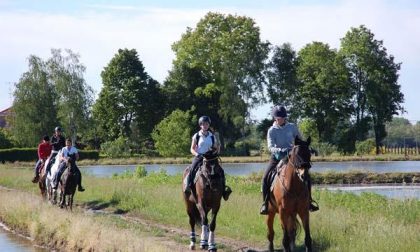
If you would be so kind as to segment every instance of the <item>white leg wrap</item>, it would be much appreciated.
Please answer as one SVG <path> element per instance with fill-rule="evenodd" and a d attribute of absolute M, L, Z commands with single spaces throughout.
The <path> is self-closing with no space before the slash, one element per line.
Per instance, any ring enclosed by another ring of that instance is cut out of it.
<path fill-rule="evenodd" d="M 204 225 L 202 227 L 201 240 L 208 240 L 208 226 Z"/>
<path fill-rule="evenodd" d="M 215 244 L 215 236 L 214 232 L 209 231 L 211 232 L 209 232 L 209 236 L 208 243 L 211 244 Z"/>

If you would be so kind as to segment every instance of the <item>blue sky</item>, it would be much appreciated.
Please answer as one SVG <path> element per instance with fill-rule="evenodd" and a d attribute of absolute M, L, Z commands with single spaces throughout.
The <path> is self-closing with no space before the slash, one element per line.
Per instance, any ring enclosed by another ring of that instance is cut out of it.
<path fill-rule="evenodd" d="M 420 46 L 420 1 L 383 1 L 377 0 L 309 1 L 245 1 L 241 0 L 229 1 L 214 0 L 210 1 L 158 1 L 103 1 L 85 0 L 81 1 L 45 0 L 24 1 L 8 0 L 0 0 L 0 111 L 11 105 L 14 84 L 27 69 L 27 57 L 32 54 L 47 59 L 50 55 L 50 48 L 67 48 L 80 54 L 82 63 L 87 67 L 85 78 L 98 94 L 101 88 L 100 73 L 119 48 L 135 48 L 138 52 L 147 72 L 154 78 L 161 82 L 165 79 L 170 68 L 174 55 L 170 48 L 172 43 L 178 40 L 187 27 L 193 27 L 209 11 L 230 14 L 246 15 L 254 19 L 261 30 L 261 37 L 275 45 L 290 42 L 296 51 L 308 43 L 319 41 L 327 43 L 333 48 L 339 48 L 340 40 L 350 28 L 364 24 L 374 33 L 376 39 L 383 40 L 389 54 L 394 55 L 397 62 L 402 62 L 399 82 L 405 97 L 404 106 L 408 113 L 402 115 L 413 122 L 420 121 Z M 269 104 L 252 110 L 253 119 L 262 119 L 268 114 Z"/>

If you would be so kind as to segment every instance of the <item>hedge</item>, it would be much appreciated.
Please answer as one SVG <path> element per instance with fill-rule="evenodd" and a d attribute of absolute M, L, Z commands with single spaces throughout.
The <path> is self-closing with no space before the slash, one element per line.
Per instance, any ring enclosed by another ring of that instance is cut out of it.
<path fill-rule="evenodd" d="M 36 161 L 37 159 L 37 149 L 35 148 L 13 148 L 9 149 L 0 149 L 0 162 L 5 163 L 3 162 L 28 161 Z M 80 160 L 85 159 L 92 159 L 96 160 L 99 159 L 99 151 L 91 150 L 79 150 Z"/>

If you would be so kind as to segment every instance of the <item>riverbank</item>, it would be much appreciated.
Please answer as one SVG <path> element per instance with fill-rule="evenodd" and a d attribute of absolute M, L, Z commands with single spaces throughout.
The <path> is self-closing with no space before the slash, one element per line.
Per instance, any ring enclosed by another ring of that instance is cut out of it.
<path fill-rule="evenodd" d="M 321 210 L 311 214 L 311 231 L 314 242 L 315 249 L 321 251 L 420 251 L 420 243 L 417 236 L 420 225 L 420 200 L 392 200 L 370 193 L 364 193 L 360 196 L 349 193 L 337 193 L 324 190 L 314 190 L 313 196 L 319 203 Z M 72 237 L 73 242 L 65 244 L 86 244 L 93 243 L 103 227 L 94 225 L 99 217 L 86 214 L 86 210 L 91 209 L 122 214 L 127 217 L 140 219 L 166 226 L 170 229 L 181 229 L 183 234 L 168 238 L 165 234 L 163 239 L 168 239 L 185 249 L 188 244 L 188 219 L 181 196 L 180 184 L 181 176 L 170 176 L 162 172 L 145 175 L 140 173 L 126 174 L 112 178 L 99 178 L 84 176 L 84 183 L 87 190 L 83 193 L 76 193 L 75 200 L 80 209 L 73 213 L 64 215 L 79 218 L 93 227 L 82 233 L 81 240 Z M 216 233 L 216 242 L 220 244 L 220 251 L 229 251 L 239 247 L 233 242 L 229 243 L 229 239 L 235 241 L 241 241 L 241 247 L 266 248 L 266 237 L 265 217 L 258 214 L 258 210 L 261 203 L 260 194 L 260 181 L 256 175 L 248 177 L 228 177 L 228 183 L 234 191 L 229 201 L 223 202 L 218 218 Z M 52 211 L 44 216 L 63 216 L 63 210 L 40 203 L 34 203 L 25 208 L 29 211 L 21 214 L 19 208 L 11 210 L 9 221 L 18 228 L 26 228 L 29 235 L 37 237 L 49 237 L 52 233 L 66 233 L 58 238 L 65 240 L 67 236 L 76 234 L 85 229 L 78 226 L 57 226 L 54 232 L 42 228 L 30 229 L 32 221 L 42 220 L 37 212 Z M 12 198 L 21 198 L 12 205 L 28 204 L 32 201 L 39 202 L 37 186 L 29 182 L 32 175 L 31 169 L 18 169 L 0 165 L 0 185 L 24 191 L 29 196 L 5 198 L 0 202 L 11 202 Z M 138 224 L 125 224 L 112 220 L 109 225 L 111 233 L 124 232 L 133 232 L 128 227 L 136 229 Z M 280 247 L 281 233 L 278 218 L 276 218 L 276 247 Z M 158 236 L 163 232 L 159 231 L 144 232 L 143 236 L 150 237 Z M 298 236 L 297 244 L 303 244 L 303 231 Z M 40 234 L 29 230 L 39 230 Z M 223 241 L 217 238 L 228 238 Z"/>
<path fill-rule="evenodd" d="M 91 160 L 87 159 L 78 161 L 78 165 L 82 166 L 95 165 L 130 165 L 153 164 L 191 164 L 191 157 L 188 157 L 181 158 L 164 158 L 159 157 L 151 158 L 147 157 L 141 158 L 137 157 L 111 158 L 102 157 L 97 160 Z M 420 155 L 410 155 L 408 156 L 400 154 L 386 154 L 382 155 L 353 156 L 312 156 L 312 162 L 335 162 L 358 161 L 420 161 Z M 269 155 L 262 155 L 260 156 L 250 156 L 242 157 L 244 156 L 228 157 L 222 156 L 221 158 L 224 163 L 268 163 L 269 159 Z M 5 163 L 9 165 L 22 166 L 33 166 L 35 162 L 19 162 L 17 161 L 13 163 Z"/>

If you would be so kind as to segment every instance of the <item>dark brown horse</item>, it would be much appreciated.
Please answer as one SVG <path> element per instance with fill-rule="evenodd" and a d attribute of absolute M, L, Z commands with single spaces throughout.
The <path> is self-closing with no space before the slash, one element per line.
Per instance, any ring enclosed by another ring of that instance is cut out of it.
<path fill-rule="evenodd" d="M 274 236 L 273 223 L 276 212 L 280 215 L 280 219 L 283 232 L 283 238 L 282 242 L 285 252 L 292 251 L 295 245 L 296 231 L 299 224 L 296 217 L 299 215 L 305 232 L 305 241 L 306 251 L 312 251 L 312 240 L 310 235 L 309 220 L 309 193 L 307 185 L 308 171 L 311 166 L 311 153 L 309 147 L 311 141 L 310 137 L 305 141 L 301 140 L 296 136 L 293 148 L 289 153 L 289 158 L 287 164 L 280 169 L 277 166 L 278 172 L 277 177 L 274 181 L 274 187 L 270 196 L 268 216 L 266 222 L 268 229 L 267 237 L 269 241 L 269 251 L 274 251 L 273 240 Z"/>
<path fill-rule="evenodd" d="M 47 199 L 47 194 L 46 179 L 47 175 L 46 170 L 46 162 L 44 159 L 42 163 L 41 162 L 41 166 L 39 169 L 39 176 L 38 183 L 40 190 L 42 198 L 45 200 Z"/>
<path fill-rule="evenodd" d="M 73 200 L 77 185 L 78 179 L 78 175 L 79 176 L 76 171 L 76 163 L 75 154 L 71 155 L 66 165 L 67 166 L 61 178 L 60 187 L 60 208 L 67 207 L 65 208 L 70 207 L 70 210 L 72 210 Z"/>
<path fill-rule="evenodd" d="M 204 249 L 208 248 L 209 251 L 216 251 L 215 237 L 216 219 L 221 203 L 221 200 L 224 188 L 222 175 L 223 171 L 219 164 L 219 157 L 216 155 L 209 154 L 204 156 L 203 163 L 200 167 L 199 171 L 197 171 L 197 180 L 189 195 L 183 194 L 187 212 L 189 217 L 189 221 L 191 229 L 190 241 L 190 249 L 195 249 L 195 226 L 196 222 L 200 222 L 202 228 L 200 244 L 200 248 Z M 210 211 L 212 216 L 210 226 L 208 226 L 208 220 L 207 216 Z M 186 167 L 188 168 L 184 171 L 183 180 L 184 181 L 190 167 Z M 186 184 L 183 182 L 183 192 Z"/>

